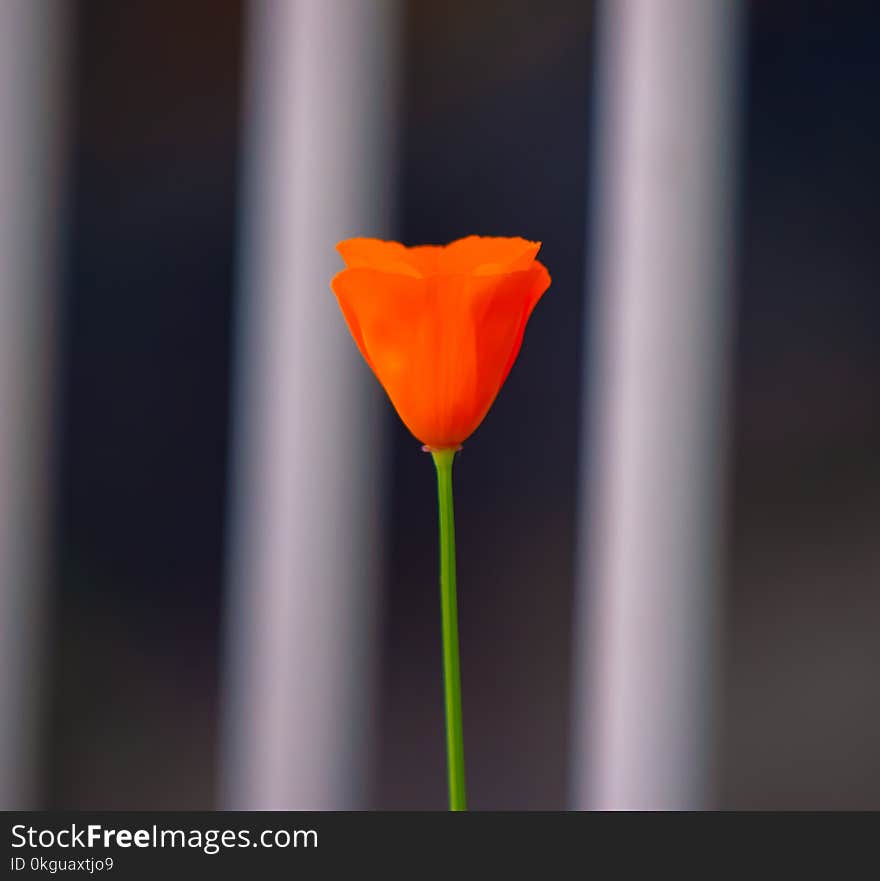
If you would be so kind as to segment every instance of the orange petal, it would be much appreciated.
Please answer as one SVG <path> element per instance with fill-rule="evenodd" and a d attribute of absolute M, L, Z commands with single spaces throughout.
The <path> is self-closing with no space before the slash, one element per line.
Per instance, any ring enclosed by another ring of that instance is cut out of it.
<path fill-rule="evenodd" d="M 469 236 L 451 243 L 443 250 L 441 257 L 442 272 L 486 275 L 527 269 L 532 263 L 541 247 L 541 243 L 515 237 L 510 238 L 496 237 Z"/>
<path fill-rule="evenodd" d="M 430 274 L 434 271 L 441 248 L 437 246 L 422 246 L 408 248 L 397 242 L 368 238 L 351 238 L 338 243 L 337 248 L 348 268 L 370 268 L 394 274 L 408 275 L 417 277 Z"/>
<path fill-rule="evenodd" d="M 349 270 L 344 270 L 331 279 L 331 288 L 336 293 L 338 302 L 351 334 L 360 352 L 375 374 L 377 370 L 370 357 L 363 338 L 358 318 L 351 304 L 350 298 L 339 296 L 339 290 L 345 288 L 343 277 Z"/>
<path fill-rule="evenodd" d="M 533 263 L 531 286 L 527 298 L 516 340 L 503 370 L 500 385 L 505 382 L 518 356 L 524 336 L 526 325 L 535 307 L 551 283 L 551 277 L 545 266 L 538 261 Z"/>
<path fill-rule="evenodd" d="M 428 443 L 422 435 L 432 433 L 430 425 L 431 410 L 429 388 L 421 388 L 426 376 L 434 372 L 436 315 L 425 279 L 404 275 L 389 274 L 366 268 L 351 268 L 340 273 L 333 279 L 332 286 L 355 340 L 404 422 L 413 434 Z"/>
<path fill-rule="evenodd" d="M 476 329 L 478 384 L 481 390 L 481 409 L 479 421 L 483 419 L 507 378 L 520 350 L 528 320 L 537 303 L 548 288 L 551 281 L 548 270 L 537 260 L 530 269 L 501 276 L 493 289 L 487 289 L 480 298 L 475 299 L 472 305 Z"/>

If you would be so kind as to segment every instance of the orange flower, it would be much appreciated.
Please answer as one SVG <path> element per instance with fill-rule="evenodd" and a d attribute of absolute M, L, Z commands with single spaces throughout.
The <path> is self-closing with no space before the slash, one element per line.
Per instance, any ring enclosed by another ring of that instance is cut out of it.
<path fill-rule="evenodd" d="M 541 243 L 521 239 L 470 236 L 444 246 L 405 247 L 399 243 L 363 238 L 348 239 L 336 246 L 348 267 L 334 277 L 331 284 L 357 346 L 386 391 L 400 417 L 412 434 L 432 449 L 456 448 L 475 431 L 492 405 L 519 352 L 528 318 L 551 281 L 548 271 L 536 258 Z"/>

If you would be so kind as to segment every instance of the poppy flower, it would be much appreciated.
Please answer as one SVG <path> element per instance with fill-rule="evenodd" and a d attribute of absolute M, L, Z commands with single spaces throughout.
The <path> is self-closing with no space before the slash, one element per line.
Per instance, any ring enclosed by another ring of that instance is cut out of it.
<path fill-rule="evenodd" d="M 434 450 L 456 448 L 479 427 L 505 381 L 520 350 L 527 321 L 550 282 L 549 271 L 535 258 L 541 245 L 526 239 L 470 236 L 443 246 L 406 247 L 398 243 L 366 238 L 351 238 L 336 245 L 347 267 L 333 278 L 331 285 L 358 348 L 384 388 L 406 427 L 427 447 Z"/>

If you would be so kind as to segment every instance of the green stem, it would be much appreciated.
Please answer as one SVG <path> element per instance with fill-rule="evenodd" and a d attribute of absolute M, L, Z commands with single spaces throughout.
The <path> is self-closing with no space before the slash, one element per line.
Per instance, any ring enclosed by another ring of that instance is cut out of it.
<path fill-rule="evenodd" d="M 437 473 L 438 485 L 440 546 L 440 580 L 445 703 L 449 805 L 451 811 L 465 811 L 466 806 L 458 627 L 456 588 L 456 564 L 452 480 L 452 468 L 455 449 L 432 450 Z"/>

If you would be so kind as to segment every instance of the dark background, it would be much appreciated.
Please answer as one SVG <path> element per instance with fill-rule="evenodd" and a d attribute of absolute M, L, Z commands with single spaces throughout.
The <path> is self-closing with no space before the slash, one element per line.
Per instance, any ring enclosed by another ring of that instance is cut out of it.
<path fill-rule="evenodd" d="M 235 258 L 244 4 L 227 0 L 82 0 L 75 4 L 76 54 L 71 83 L 71 180 L 67 216 L 53 561 L 53 626 L 50 716 L 46 721 L 44 806 L 67 808 L 205 808 L 214 806 Z M 718 805 L 733 808 L 880 807 L 880 540 L 880 304 L 880 99 L 880 13 L 876 4 L 779 2 L 750 2 L 744 71 L 734 377 L 722 691 L 718 730 Z M 397 236 L 405 242 L 441 242 L 472 232 L 540 238 L 554 284 L 536 312 L 517 366 L 484 425 L 462 453 L 456 470 L 462 652 L 471 803 L 476 808 L 561 808 L 567 804 L 572 586 L 583 341 L 594 56 L 594 10 L 589 2 L 410 1 L 404 4 Z M 435 584 L 434 485 L 430 464 L 388 406 L 393 468 L 382 656 L 381 722 L 372 806 L 399 809 L 443 807 L 442 703 Z"/>

